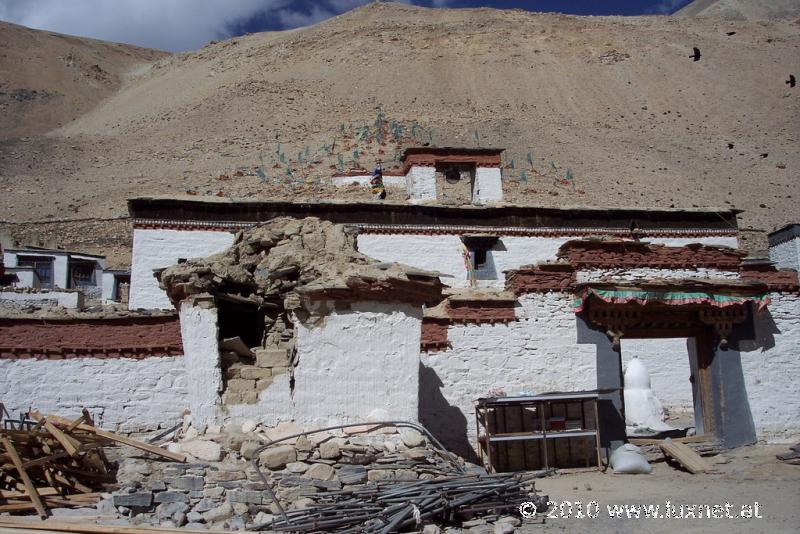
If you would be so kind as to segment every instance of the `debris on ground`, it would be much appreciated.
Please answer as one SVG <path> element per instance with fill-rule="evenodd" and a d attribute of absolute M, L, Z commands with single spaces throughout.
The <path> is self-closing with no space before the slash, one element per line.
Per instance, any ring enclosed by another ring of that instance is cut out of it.
<path fill-rule="evenodd" d="M 115 444 L 122 444 L 175 461 L 185 461 L 185 455 L 175 453 L 95 427 L 90 413 L 84 409 L 82 415 L 73 420 L 51 415 L 43 416 L 33 410 L 17 424 L 6 419 L 6 427 L 0 430 L 0 512 L 23 513 L 34 511 L 42 518 L 47 517 L 51 508 L 90 506 L 102 498 L 102 492 L 113 488 L 116 483 L 116 470 L 106 457 L 104 447 Z"/>
<path fill-rule="evenodd" d="M 301 532 L 317 531 L 338 532 L 394 532 L 410 528 L 419 529 L 426 524 L 446 523 L 463 525 L 482 516 L 498 521 L 505 514 L 515 514 L 522 503 L 535 502 L 539 511 L 546 511 L 546 501 L 537 496 L 531 475 L 505 473 L 490 475 L 448 475 L 425 480 L 401 481 L 379 481 L 372 485 L 332 492 L 300 494 L 309 498 L 308 507 L 292 510 L 262 525 L 255 526 L 254 530 L 267 530 Z M 486 525 L 486 518 L 480 518 L 478 522 Z"/>
<path fill-rule="evenodd" d="M 776 457 L 779 460 L 786 463 L 796 465 L 800 465 L 800 441 L 798 443 L 790 447 L 790 451 L 786 453 L 777 454 Z"/>
<path fill-rule="evenodd" d="M 664 454 L 678 462 L 683 467 L 692 474 L 705 473 L 712 471 L 712 467 L 700 456 L 686 444 L 674 441 L 668 438 L 659 445 Z"/>
<path fill-rule="evenodd" d="M 168 529 L 239 530 L 261 528 L 286 531 L 337 530 L 353 524 L 355 516 L 369 510 L 369 531 L 423 530 L 434 532 L 448 527 L 454 532 L 478 528 L 511 533 L 520 523 L 517 507 L 523 502 L 534 502 L 543 512 L 547 497 L 537 494 L 533 479 L 553 473 L 535 472 L 492 475 L 445 450 L 424 428 L 412 423 L 392 423 L 405 426 L 390 426 L 373 422 L 332 429 L 305 428 L 288 421 L 270 429 L 252 420 L 198 429 L 191 425 L 191 414 L 186 414 L 180 429 L 159 430 L 150 440 L 159 441 L 166 435 L 176 434 L 166 448 L 185 456 L 187 462 L 154 461 L 147 448 L 154 446 L 140 441 L 139 448 L 106 448 L 110 483 L 91 478 L 92 499 L 74 503 L 52 501 L 52 521 L 67 516 L 95 528 Z M 54 426 L 88 447 L 102 440 L 78 423 L 70 431 L 62 418 L 47 416 Z M 211 461 L 199 458 L 212 450 Z M 334 522 L 324 527 L 318 521 Z"/>

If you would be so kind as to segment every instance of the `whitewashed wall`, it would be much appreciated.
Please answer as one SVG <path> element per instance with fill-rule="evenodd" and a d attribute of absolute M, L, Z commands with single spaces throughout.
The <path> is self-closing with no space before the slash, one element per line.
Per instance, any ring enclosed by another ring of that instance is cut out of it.
<path fill-rule="evenodd" d="M 406 189 L 410 197 L 411 203 L 417 203 L 436 200 L 436 172 L 434 167 L 413 166 L 409 170 L 406 176 Z"/>
<path fill-rule="evenodd" d="M 635 357 L 642 361 L 650 373 L 652 391 L 664 407 L 672 413 L 693 411 L 694 402 L 692 382 L 690 380 L 692 373 L 687 342 L 695 343 L 694 338 L 690 340 L 685 338 L 641 339 L 631 339 L 622 337 L 621 342 L 621 354 L 624 366 Z"/>
<path fill-rule="evenodd" d="M 187 380 L 183 357 L 149 357 L 141 360 L 121 358 L 117 359 L 73 358 L 64 360 L 0 359 L 0 398 L 13 417 L 32 408 L 44 413 L 54 413 L 67 417 L 79 416 L 82 408 L 87 408 L 93 415 L 97 424 L 107 429 L 126 431 L 148 430 L 172 425 L 181 420 L 181 410 L 187 406 Z"/>
<path fill-rule="evenodd" d="M 420 404 L 420 418 L 429 425 L 436 435 L 452 443 L 459 440 L 465 432 L 471 445 L 475 445 L 474 401 L 480 397 L 485 397 L 490 389 L 501 388 L 510 395 L 527 392 L 538 394 L 553 391 L 576 391 L 597 388 L 596 357 L 596 346 L 577 343 L 576 317 L 572 309 L 572 295 L 560 293 L 522 295 L 517 311 L 518 321 L 506 324 L 485 325 L 454 325 L 449 328 L 448 337 L 452 347 L 445 351 L 422 354 L 423 376 L 421 397 L 431 404 Z M 430 400 L 440 398 L 448 407 Z"/>
<path fill-rule="evenodd" d="M 800 295 L 772 293 L 772 302 L 768 307 L 769 312 L 756 313 L 755 329 L 756 341 L 740 343 L 742 367 L 751 413 L 759 437 L 773 441 L 796 441 L 800 430 L 800 388 L 797 384 L 797 378 L 800 374 Z"/>
<path fill-rule="evenodd" d="M 781 268 L 787 268 L 800 271 L 800 239 L 795 238 L 769 248 L 769 256 L 771 261 L 775 263 L 776 267 Z"/>
<path fill-rule="evenodd" d="M 102 272 L 102 293 L 101 295 L 102 301 L 105 304 L 114 302 L 115 276 L 113 272 Z"/>
<path fill-rule="evenodd" d="M 288 375 L 279 376 L 271 386 L 261 393 L 257 405 L 230 405 L 229 412 L 233 418 L 250 418 L 272 424 L 291 419 L 303 424 L 325 425 L 364 421 L 372 414 L 378 413 L 389 419 L 416 421 L 418 413 L 420 340 L 421 332 L 421 309 L 410 305 L 367 302 L 353 303 L 350 311 L 332 310 L 320 325 L 312 326 L 296 322 L 298 365 L 295 369 L 295 392 L 291 395 Z"/>
<path fill-rule="evenodd" d="M 373 175 L 359 175 L 357 176 L 334 176 L 330 179 L 333 185 L 341 187 L 356 184 L 364 186 L 369 186 Z M 405 189 L 406 187 L 406 176 L 384 175 L 383 180 L 384 185 L 388 187 L 397 187 Z"/>
<path fill-rule="evenodd" d="M 194 305 L 187 301 L 181 303 L 179 314 L 180 318 L 181 332 L 186 364 L 186 371 L 188 383 L 188 398 L 193 422 L 200 427 L 214 423 L 217 419 L 220 402 L 219 394 L 222 387 L 222 378 L 220 365 L 218 319 L 217 308 Z"/>
<path fill-rule="evenodd" d="M 38 277 L 32 268 L 22 267 L 18 267 L 10 268 L 6 265 L 5 270 L 6 274 L 12 274 L 16 276 L 16 281 L 10 285 L 14 287 L 23 288 L 33 288 L 37 289 L 41 287 L 41 284 Z"/>
<path fill-rule="evenodd" d="M 206 257 L 224 251 L 233 244 L 234 233 L 222 231 L 194 231 L 134 229 L 132 257 L 131 284 L 129 302 L 129 309 L 166 309 L 173 308 L 165 292 L 158 287 L 158 283 L 153 274 L 153 270 L 174 265 L 179 258 L 193 259 Z"/>
<path fill-rule="evenodd" d="M 37 292 L 0 291 L 0 303 L 8 303 L 14 305 L 36 304 L 61 306 L 65 308 L 76 309 L 83 307 L 83 296 L 81 292 L 72 290 L 41 290 Z"/>
<path fill-rule="evenodd" d="M 8 268 L 18 267 L 18 255 L 27 256 L 35 256 L 53 258 L 53 277 L 52 281 L 54 287 L 67 288 L 68 272 L 68 259 L 66 253 L 62 254 L 53 254 L 46 251 L 11 251 L 13 252 L 4 251 L 4 265 Z"/>
<path fill-rule="evenodd" d="M 500 167 L 477 167 L 475 177 L 475 183 L 473 189 L 473 203 L 479 204 L 481 203 L 501 201 L 503 198 L 502 179 Z"/>
<path fill-rule="evenodd" d="M 422 269 L 441 272 L 452 276 L 452 278 L 444 278 L 443 282 L 453 287 L 468 287 L 467 272 L 462 255 L 463 247 L 458 235 L 360 234 L 357 241 L 359 251 L 379 260 L 389 262 L 400 262 Z M 501 288 L 505 286 L 505 271 L 545 261 L 555 261 L 558 250 L 567 241 L 580 238 L 575 236 L 567 236 L 555 238 L 543 237 L 531 237 L 501 236 L 490 255 L 495 275 L 493 280 L 484 279 L 477 282 L 480 287 L 494 287 Z M 668 238 L 647 240 L 652 243 L 679 246 L 698 242 L 709 245 L 736 246 L 736 239 L 732 237 L 710 237 L 689 239 Z M 731 273 L 709 269 L 698 269 L 690 276 L 710 276 L 717 275 L 731 277 Z"/>

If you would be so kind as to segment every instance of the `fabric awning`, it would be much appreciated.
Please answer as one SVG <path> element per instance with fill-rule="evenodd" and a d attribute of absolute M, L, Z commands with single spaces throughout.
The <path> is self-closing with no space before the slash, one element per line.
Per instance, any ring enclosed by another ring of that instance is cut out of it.
<path fill-rule="evenodd" d="M 575 314 L 583 311 L 586 302 L 590 297 L 594 296 L 607 303 L 621 304 L 632 303 L 643 305 L 650 303 L 657 303 L 671 305 L 704 304 L 721 308 L 753 301 L 759 311 L 764 308 L 770 303 L 769 295 L 765 292 L 753 295 L 734 295 L 709 291 L 696 290 L 690 291 L 639 289 L 632 289 L 614 288 L 614 289 L 585 286 L 579 290 L 574 303 Z"/>

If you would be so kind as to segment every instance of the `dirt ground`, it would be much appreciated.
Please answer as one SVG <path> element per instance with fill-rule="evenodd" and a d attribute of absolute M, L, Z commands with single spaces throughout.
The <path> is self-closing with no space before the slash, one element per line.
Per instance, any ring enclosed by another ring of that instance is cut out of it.
<path fill-rule="evenodd" d="M 775 459 L 775 454 L 789 451 L 787 445 L 759 445 L 736 449 L 707 459 L 715 469 L 715 473 L 694 475 L 663 462 L 653 463 L 653 473 L 649 475 L 619 475 L 597 472 L 569 474 L 543 479 L 536 486 L 554 502 L 572 501 L 574 517 L 566 518 L 525 520 L 521 533 L 551 532 L 584 533 L 610 532 L 617 533 L 705 533 L 800 532 L 800 466 L 786 464 Z M 645 518 L 643 511 L 640 518 L 627 518 L 625 511 L 620 518 L 609 516 L 607 506 L 645 504 L 660 505 L 659 514 L 664 514 L 667 499 L 676 507 L 676 513 L 680 513 L 680 505 L 709 505 L 731 503 L 731 515 L 741 513 L 742 505 L 758 503 L 758 518 L 677 518 Z M 582 502 L 585 513 L 589 503 L 594 501 L 600 506 L 596 519 L 575 517 L 578 511 L 574 501 Z M 564 505 L 564 513 L 569 516 L 569 509 Z M 560 516 L 560 510 L 550 515 Z"/>

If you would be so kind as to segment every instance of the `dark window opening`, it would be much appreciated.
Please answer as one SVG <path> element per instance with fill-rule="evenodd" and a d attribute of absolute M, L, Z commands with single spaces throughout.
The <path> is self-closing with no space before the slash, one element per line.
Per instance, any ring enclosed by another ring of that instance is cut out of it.
<path fill-rule="evenodd" d="M 96 263 L 92 261 L 70 261 L 69 266 L 69 274 L 68 287 L 74 289 L 97 286 L 97 282 L 95 273 Z"/>
<path fill-rule="evenodd" d="M 262 346 L 265 327 L 264 321 L 265 317 L 265 312 L 256 307 L 226 302 L 218 302 L 218 311 L 219 337 L 220 340 L 238 337 L 249 347 Z"/>
<path fill-rule="evenodd" d="M 36 274 L 41 286 L 47 288 L 53 288 L 53 258 L 44 256 L 18 256 L 17 261 L 17 267 L 31 267 Z"/>
<path fill-rule="evenodd" d="M 130 275 L 114 275 L 114 286 L 112 295 L 112 299 L 118 302 L 128 303 L 130 283 Z"/>
<path fill-rule="evenodd" d="M 473 265 L 475 269 L 479 269 L 485 266 L 487 259 L 487 250 L 482 249 L 472 251 L 473 259 Z"/>
<path fill-rule="evenodd" d="M 476 235 L 466 236 L 460 238 L 469 252 L 469 258 L 470 266 L 474 273 L 474 280 L 497 280 L 497 274 L 492 254 L 492 250 L 498 245 L 499 239 L 497 236 L 484 235 Z"/>

